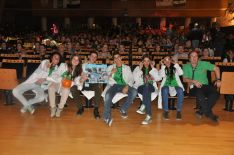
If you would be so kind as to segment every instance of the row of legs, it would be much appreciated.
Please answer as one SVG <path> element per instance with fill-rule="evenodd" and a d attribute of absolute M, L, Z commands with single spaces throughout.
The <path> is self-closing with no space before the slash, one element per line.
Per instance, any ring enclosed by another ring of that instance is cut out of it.
<path fill-rule="evenodd" d="M 43 101 L 45 98 L 44 90 L 39 86 L 35 84 L 21 84 L 16 87 L 13 91 L 14 96 L 23 104 L 23 109 L 22 107 L 21 112 L 26 112 L 27 110 L 32 113 L 34 112 L 32 105 L 39 102 Z M 123 118 L 127 116 L 127 111 L 130 106 L 138 93 L 142 94 L 143 98 L 143 103 L 145 107 L 145 112 L 149 121 L 152 117 L 151 104 L 151 93 L 155 91 L 153 86 L 149 84 L 140 86 L 137 90 L 131 87 L 129 87 L 128 95 L 125 101 L 120 108 L 120 113 Z M 83 109 L 80 96 L 80 92 L 75 85 L 70 89 L 61 89 L 61 98 L 58 105 L 56 104 L 55 95 L 59 88 L 57 84 L 50 86 L 48 92 L 49 92 L 49 96 L 51 111 L 51 113 L 56 114 L 56 109 L 59 114 L 62 110 L 70 93 L 71 93 L 78 106 L 78 110 L 77 114 L 83 114 Z M 213 115 L 212 109 L 216 102 L 218 98 L 218 94 L 214 88 L 210 86 L 202 86 L 202 88 L 194 90 L 197 98 L 197 103 L 202 108 L 197 112 L 201 115 L 204 115 L 213 119 L 218 118 Z M 113 85 L 107 92 L 104 101 L 105 102 L 104 107 L 104 112 L 103 117 L 108 123 L 111 119 L 111 112 L 112 100 L 116 93 L 121 92 L 124 86 L 120 85 Z M 168 113 L 169 87 L 162 87 L 162 95 L 164 114 L 164 118 L 168 118 Z M 180 112 L 181 112 L 183 102 L 184 94 L 182 88 L 176 86 L 177 98 L 177 113 L 181 116 Z M 95 91 L 94 105 L 95 109 L 98 109 L 101 98 L 101 87 L 93 86 L 94 87 L 89 89 L 91 89 Z M 29 90 L 33 90 L 36 95 L 34 98 L 28 100 L 24 97 L 23 93 Z M 226 101 L 228 101 L 229 105 L 233 103 L 233 96 L 225 96 Z M 226 109 L 231 108 L 228 105 Z M 98 112 L 98 118 L 100 116 Z"/>

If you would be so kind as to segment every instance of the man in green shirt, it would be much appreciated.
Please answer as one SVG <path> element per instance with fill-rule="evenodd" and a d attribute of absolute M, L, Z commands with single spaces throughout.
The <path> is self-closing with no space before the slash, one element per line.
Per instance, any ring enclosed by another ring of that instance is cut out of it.
<path fill-rule="evenodd" d="M 126 98 L 125 102 L 121 105 L 120 109 L 120 113 L 122 118 L 126 118 L 128 117 L 127 112 L 128 109 L 133 102 L 137 94 L 137 90 L 133 87 L 133 81 L 134 83 L 132 72 L 129 66 L 128 66 L 122 63 L 121 56 L 119 53 L 114 53 L 113 56 L 114 60 L 114 64 L 110 65 L 107 69 L 107 72 L 109 76 L 109 79 L 108 84 L 104 91 L 104 112 L 103 116 L 105 123 L 109 126 L 111 126 L 113 120 L 111 116 L 111 110 L 112 100 L 117 93 L 121 93 L 129 95 Z"/>
<path fill-rule="evenodd" d="M 216 102 L 218 98 L 218 94 L 216 90 L 213 86 L 208 84 L 207 71 L 214 71 L 216 76 L 216 80 L 215 85 L 219 88 L 221 84 L 220 77 L 220 71 L 218 67 L 208 62 L 203 61 L 199 61 L 198 52 L 194 51 L 189 54 L 189 57 L 190 63 L 185 64 L 183 67 L 184 75 L 183 73 L 183 78 L 184 82 L 188 83 L 188 84 L 190 88 L 190 92 L 194 92 L 195 96 L 196 96 L 197 102 L 201 107 L 201 109 L 196 112 L 196 117 L 201 118 L 203 114 L 210 119 L 215 122 L 218 122 L 218 116 L 214 115 L 212 111 L 212 109 Z M 206 99 L 207 97 L 207 103 L 206 101 L 205 97 Z"/>

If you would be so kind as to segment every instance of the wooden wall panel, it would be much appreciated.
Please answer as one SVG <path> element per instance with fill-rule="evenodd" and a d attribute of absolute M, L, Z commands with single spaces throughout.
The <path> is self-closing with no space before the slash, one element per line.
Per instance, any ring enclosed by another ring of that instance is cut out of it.
<path fill-rule="evenodd" d="M 44 15 L 51 16 L 57 15 L 62 16 L 118 16 L 116 17 L 125 15 L 123 14 L 134 17 L 143 16 L 155 17 L 153 16 L 164 17 L 162 16 L 169 17 L 182 17 L 180 16 L 187 17 L 216 17 L 223 16 L 227 5 L 227 0 L 187 0 L 186 6 L 174 7 L 156 7 L 155 0 L 130 0 L 126 1 L 116 0 L 110 1 L 112 0 L 97 0 L 99 1 L 91 0 L 81 0 L 80 9 L 57 9 L 39 8 L 40 6 L 36 0 L 33 0 L 33 14 L 40 16 Z M 51 6 L 51 4 L 48 5 Z"/>

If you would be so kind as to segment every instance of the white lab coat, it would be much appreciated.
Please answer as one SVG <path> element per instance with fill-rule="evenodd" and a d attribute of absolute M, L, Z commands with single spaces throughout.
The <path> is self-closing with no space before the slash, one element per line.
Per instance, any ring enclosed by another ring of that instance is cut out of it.
<path fill-rule="evenodd" d="M 127 85 L 129 85 L 131 88 L 133 85 L 134 81 L 132 72 L 130 67 L 124 64 L 122 64 L 122 72 L 123 78 Z M 114 78 L 114 74 L 113 73 L 111 77 L 110 74 L 111 76 L 111 70 L 114 68 L 116 68 L 116 64 L 115 64 L 108 66 L 107 71 L 108 76 L 109 74 L 109 78 L 108 83 L 104 90 L 102 94 L 102 97 L 105 97 L 105 95 L 108 89 L 112 86 L 117 83 L 113 78 Z"/>
<path fill-rule="evenodd" d="M 40 79 L 43 78 L 47 78 L 49 73 L 49 67 L 48 69 L 47 65 L 49 62 L 49 60 L 43 60 L 39 66 L 32 74 L 24 83 L 25 83 L 29 84 L 34 83 Z M 58 67 L 56 65 L 54 72 L 56 71 Z"/>
<path fill-rule="evenodd" d="M 166 66 L 164 65 L 162 65 L 160 70 L 159 73 L 160 75 L 163 79 L 161 83 L 160 88 L 158 100 L 159 109 L 162 109 L 162 101 L 161 90 L 166 81 L 167 76 L 165 72 L 165 70 Z M 179 64 L 176 63 L 174 66 L 176 70 L 175 75 L 175 76 L 178 86 L 182 88 L 184 92 L 184 88 L 179 76 L 183 75 L 183 71 L 179 65 Z M 170 96 L 174 96 L 176 95 L 176 91 L 174 87 L 169 87 L 169 92 Z"/>
<path fill-rule="evenodd" d="M 63 77 L 62 76 L 63 73 L 67 71 L 68 71 L 68 67 L 66 63 L 61 63 L 57 70 L 48 80 L 55 83 L 60 84 L 60 88 L 61 86 L 61 82 Z M 83 86 L 83 82 L 82 84 L 80 81 L 81 76 L 77 76 L 74 80 L 73 79 L 72 86 L 75 85 L 77 86 L 78 90 L 82 90 Z"/>
<path fill-rule="evenodd" d="M 134 70 L 133 72 L 134 82 L 134 88 L 136 88 L 136 89 L 140 86 L 144 84 L 143 73 L 143 72 L 139 67 L 138 65 Z M 154 81 L 153 80 L 153 85 L 155 89 L 155 92 L 159 92 L 158 91 L 157 83 L 156 82 L 161 80 L 161 78 L 157 69 L 156 68 L 152 68 L 149 72 L 149 74 L 153 77 Z"/>

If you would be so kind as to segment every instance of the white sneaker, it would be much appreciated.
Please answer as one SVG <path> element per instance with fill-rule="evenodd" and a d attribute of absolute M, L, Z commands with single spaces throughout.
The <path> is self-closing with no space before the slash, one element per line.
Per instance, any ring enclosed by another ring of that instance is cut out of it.
<path fill-rule="evenodd" d="M 29 107 L 27 108 L 31 115 L 32 114 L 33 115 L 35 111 L 35 109 L 30 105 L 31 106 L 27 106 Z"/>
<path fill-rule="evenodd" d="M 58 117 L 62 116 L 61 115 L 61 113 L 63 109 L 57 108 L 55 116 Z"/>
<path fill-rule="evenodd" d="M 51 117 L 55 117 L 57 108 L 55 107 L 54 107 L 50 109 L 51 113 L 50 117 L 51 115 Z"/>
<path fill-rule="evenodd" d="M 136 111 L 138 114 L 143 114 L 141 115 L 145 114 L 145 105 L 143 103 L 140 108 Z"/>
<path fill-rule="evenodd" d="M 110 127 L 112 125 L 113 119 L 111 118 L 109 119 L 104 119 L 104 122 Z"/>
<path fill-rule="evenodd" d="M 147 115 L 144 121 L 143 120 L 141 124 L 144 125 L 150 124 L 152 121 L 152 117 L 148 115 Z"/>
<path fill-rule="evenodd" d="M 27 108 L 26 106 L 25 106 L 21 108 L 20 112 L 22 113 L 26 113 L 28 109 Z"/>

